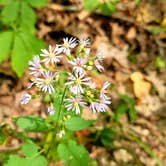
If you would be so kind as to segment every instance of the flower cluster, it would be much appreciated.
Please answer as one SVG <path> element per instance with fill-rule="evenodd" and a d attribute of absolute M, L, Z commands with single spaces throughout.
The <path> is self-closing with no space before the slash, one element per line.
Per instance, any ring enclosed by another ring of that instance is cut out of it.
<path fill-rule="evenodd" d="M 72 67 L 72 71 L 68 71 L 68 76 L 66 77 L 66 81 L 65 85 L 67 90 L 66 99 L 64 99 L 66 109 L 69 111 L 73 111 L 77 114 L 81 114 L 81 108 L 89 105 L 90 109 L 93 113 L 100 112 L 104 112 L 108 110 L 108 105 L 111 104 L 110 98 L 107 94 L 106 90 L 110 84 L 107 80 L 102 86 L 101 90 L 96 89 L 96 85 L 92 78 L 88 76 L 89 71 L 96 68 L 100 72 L 104 70 L 103 65 L 102 67 L 103 56 L 101 52 L 97 52 L 95 56 L 89 56 L 90 52 L 90 48 L 89 47 L 90 43 L 90 39 L 82 39 L 78 40 L 73 37 L 71 38 L 64 38 L 62 44 L 58 44 L 54 47 L 49 45 L 48 50 L 44 49 L 41 49 L 42 54 L 34 56 L 33 60 L 29 62 L 29 73 L 32 77 L 31 78 L 31 82 L 28 86 L 28 89 L 35 85 L 39 90 L 39 91 L 43 92 L 47 94 L 53 94 L 56 90 L 57 80 L 61 78 L 61 76 L 57 70 L 57 63 L 60 63 L 62 58 L 65 58 L 70 66 Z M 26 104 L 32 99 L 31 95 L 27 93 L 21 97 L 21 104 Z M 48 113 L 52 116 L 55 112 L 54 107 L 50 106 L 48 108 Z M 75 52 L 75 54 L 72 53 Z"/>

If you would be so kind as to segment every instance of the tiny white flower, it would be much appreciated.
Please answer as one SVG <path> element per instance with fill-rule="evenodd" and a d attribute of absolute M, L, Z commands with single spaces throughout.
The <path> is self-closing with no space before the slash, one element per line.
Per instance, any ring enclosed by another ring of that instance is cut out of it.
<path fill-rule="evenodd" d="M 50 114 L 48 115 L 52 115 L 51 116 L 55 114 L 55 108 L 53 106 L 49 106 L 47 110 L 47 112 Z"/>
<path fill-rule="evenodd" d="M 89 81 L 92 79 L 90 77 L 84 78 L 84 77 L 83 73 L 82 75 L 80 75 L 77 73 L 74 74 L 74 75 L 70 73 L 69 74 L 69 78 L 67 79 L 71 80 L 65 84 L 68 85 L 73 85 L 70 89 L 72 93 L 77 94 L 84 93 L 83 86 L 87 86 L 89 85 Z"/>
<path fill-rule="evenodd" d="M 105 104 L 103 103 L 93 102 L 90 104 L 90 108 L 93 113 L 100 112 L 106 112 L 108 110 L 108 106 Z"/>
<path fill-rule="evenodd" d="M 32 98 L 30 94 L 26 93 L 27 94 L 23 94 L 20 99 L 20 103 L 23 104 L 27 104 L 31 99 Z"/>
<path fill-rule="evenodd" d="M 33 61 L 29 61 L 29 64 L 30 68 L 29 66 L 30 74 L 35 76 L 35 77 L 39 76 L 42 72 L 42 67 L 40 63 L 40 59 L 38 55 L 36 55 L 35 57 L 34 55 Z"/>
<path fill-rule="evenodd" d="M 42 91 L 46 93 L 46 92 L 53 93 L 55 90 L 52 84 L 54 81 L 54 79 L 56 75 L 56 72 L 54 75 L 52 72 L 48 71 L 43 71 L 42 76 L 44 77 L 42 78 L 36 78 L 36 84 L 41 90 Z"/>
<path fill-rule="evenodd" d="M 39 54 L 45 58 L 41 61 L 45 63 L 45 65 L 48 65 L 50 63 L 56 63 L 60 62 L 60 58 L 62 58 L 62 55 L 58 55 L 62 52 L 61 51 L 58 47 L 57 45 L 54 50 L 51 45 L 49 45 L 48 50 L 44 49 L 41 49 L 42 53 L 43 54 Z"/>
<path fill-rule="evenodd" d="M 60 130 L 58 134 L 57 132 L 57 136 L 60 138 L 62 138 L 65 133 L 64 129 L 63 131 L 62 129 L 61 132 Z"/>
<path fill-rule="evenodd" d="M 67 36 L 66 38 L 63 38 L 63 44 L 59 45 L 57 45 L 59 50 L 62 50 L 60 51 L 66 54 L 69 54 L 71 49 L 75 47 L 77 44 L 77 39 L 73 37 L 70 38 L 70 40 Z"/>
<path fill-rule="evenodd" d="M 68 104 L 65 106 L 69 112 L 70 109 L 71 111 L 75 111 L 76 114 L 80 114 L 80 106 L 85 107 L 86 105 L 86 103 L 82 101 L 82 96 L 78 96 L 78 97 L 73 98 L 75 97 L 73 97 L 65 99 L 65 100 Z"/>
<path fill-rule="evenodd" d="M 85 39 L 87 38 L 82 38 L 79 40 L 79 44 L 84 47 L 88 46 L 89 44 L 90 46 L 90 39 L 89 38 Z"/>
<path fill-rule="evenodd" d="M 105 69 L 104 68 L 100 63 L 99 60 L 95 60 L 94 65 L 95 63 L 96 68 L 101 72 Z"/>
<path fill-rule="evenodd" d="M 73 69 L 77 74 L 81 75 L 85 75 L 85 73 L 86 73 L 84 68 L 86 67 L 87 59 L 88 58 L 74 58 L 73 61 L 70 61 L 68 62 L 74 66 Z"/>

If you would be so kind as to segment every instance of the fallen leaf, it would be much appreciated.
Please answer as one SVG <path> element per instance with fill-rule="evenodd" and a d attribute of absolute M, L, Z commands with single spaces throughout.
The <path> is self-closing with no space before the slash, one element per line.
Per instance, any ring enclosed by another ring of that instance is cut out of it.
<path fill-rule="evenodd" d="M 130 77 L 133 82 L 133 88 L 135 96 L 139 99 L 143 99 L 146 95 L 148 95 L 151 88 L 151 84 L 147 81 L 144 80 L 144 77 L 142 73 L 138 72 L 133 72 L 135 73 L 132 73 Z"/>

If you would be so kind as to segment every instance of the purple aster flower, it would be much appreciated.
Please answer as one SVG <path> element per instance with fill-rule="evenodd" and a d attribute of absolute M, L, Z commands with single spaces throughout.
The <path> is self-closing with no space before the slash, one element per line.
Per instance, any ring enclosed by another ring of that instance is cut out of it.
<path fill-rule="evenodd" d="M 44 77 L 42 78 L 36 78 L 36 84 L 41 90 L 42 91 L 46 93 L 46 92 L 53 93 L 55 90 L 52 84 L 54 81 L 54 79 L 56 75 L 56 72 L 54 75 L 52 72 L 48 71 L 43 71 L 42 76 Z"/>
<path fill-rule="evenodd" d="M 107 104 L 111 104 L 111 100 L 110 102 L 111 98 L 106 95 L 106 90 L 110 85 L 111 84 L 107 81 L 103 84 L 100 94 L 100 99 L 101 103 Z"/>
<path fill-rule="evenodd" d="M 65 84 L 68 85 L 72 85 L 74 86 L 70 88 L 71 92 L 75 94 L 85 93 L 84 92 L 83 87 L 81 86 L 85 85 L 87 86 L 89 85 L 89 81 L 92 79 L 90 77 L 84 78 L 84 75 L 83 74 L 81 75 L 77 73 L 76 72 L 73 76 L 73 74 L 69 73 L 69 78 L 67 79 L 71 80 Z"/>
<path fill-rule="evenodd" d="M 61 51 L 58 47 L 57 45 L 54 50 L 51 45 L 49 45 L 48 50 L 44 49 L 41 49 L 41 50 L 43 54 L 39 54 L 45 58 L 41 61 L 45 63 L 45 65 L 48 65 L 50 63 L 56 63 L 60 62 L 60 58 L 62 58 L 62 55 L 58 55 L 62 52 Z"/>
<path fill-rule="evenodd" d="M 79 44 L 84 47 L 88 46 L 89 44 L 90 46 L 90 39 L 89 38 L 85 39 L 87 38 L 82 38 L 79 40 Z"/>
<path fill-rule="evenodd" d="M 86 73 L 84 69 L 86 65 L 87 61 L 87 58 L 76 58 L 75 60 L 75 57 L 73 61 L 70 61 L 68 62 L 74 66 L 73 69 L 77 74 L 81 75 L 85 75 L 85 73 Z"/>
<path fill-rule="evenodd" d="M 70 53 L 70 49 L 74 48 L 77 44 L 77 39 L 73 37 L 70 38 L 70 40 L 67 36 L 66 38 L 63 38 L 63 44 L 59 45 L 58 44 L 58 49 L 62 51 L 60 52 L 66 53 L 64 54 L 69 54 Z"/>
<path fill-rule="evenodd" d="M 51 106 L 49 106 L 47 110 L 47 112 L 50 114 L 48 115 L 52 115 L 51 116 L 55 114 L 55 108 Z"/>
<path fill-rule="evenodd" d="M 70 109 L 71 111 L 75 111 L 76 114 L 80 114 L 80 106 L 85 107 L 86 105 L 86 103 L 82 101 L 82 96 L 79 96 L 75 98 L 73 97 L 66 99 L 65 100 L 68 104 L 65 106 L 69 112 Z"/>
<path fill-rule="evenodd" d="M 21 97 L 20 102 L 22 104 L 27 104 L 31 99 L 31 95 L 27 93 L 25 95 L 24 93 Z"/>
<path fill-rule="evenodd" d="M 90 104 L 90 108 L 93 113 L 100 112 L 106 112 L 108 110 L 108 106 L 105 104 L 103 103 L 93 102 Z"/>
<path fill-rule="evenodd" d="M 35 76 L 35 77 L 39 76 L 42 72 L 42 67 L 40 63 L 40 58 L 37 54 L 35 57 L 34 55 L 33 61 L 29 61 L 29 67 L 30 65 L 29 69 L 31 72 L 29 73 Z"/>
<path fill-rule="evenodd" d="M 94 65 L 95 63 L 96 68 L 101 72 L 105 69 L 104 68 L 99 61 L 100 60 L 95 60 Z"/>

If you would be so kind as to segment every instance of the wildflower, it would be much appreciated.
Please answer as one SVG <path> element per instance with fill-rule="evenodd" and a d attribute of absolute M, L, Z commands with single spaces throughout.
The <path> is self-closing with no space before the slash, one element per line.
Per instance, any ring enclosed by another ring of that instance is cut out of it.
<path fill-rule="evenodd" d="M 69 78 L 67 79 L 71 80 L 65 84 L 68 85 L 72 85 L 74 86 L 70 88 L 71 92 L 73 92 L 75 94 L 83 93 L 84 91 L 82 86 L 85 85 L 89 85 L 89 81 L 92 79 L 90 77 L 86 78 L 85 79 L 83 74 L 74 73 L 76 74 L 72 75 L 70 72 L 69 74 Z"/>
<path fill-rule="evenodd" d="M 99 51 L 98 51 L 96 56 L 98 61 L 101 62 L 105 59 L 104 58 L 103 54 Z"/>
<path fill-rule="evenodd" d="M 57 132 L 57 136 L 60 138 L 62 138 L 62 137 L 65 133 L 64 129 L 63 131 L 62 129 L 61 132 L 60 130 L 58 134 Z"/>
<path fill-rule="evenodd" d="M 86 73 L 84 69 L 86 65 L 85 64 L 87 63 L 87 59 L 85 58 L 76 58 L 75 60 L 75 57 L 73 61 L 70 61 L 68 62 L 74 66 L 73 69 L 76 73 L 81 75 L 85 75 L 85 73 Z"/>
<path fill-rule="evenodd" d="M 46 92 L 53 93 L 55 90 L 52 84 L 54 81 L 54 77 L 55 79 L 56 74 L 51 73 L 53 72 L 47 71 L 43 71 L 42 76 L 44 77 L 42 78 L 36 78 L 36 85 L 42 90 L 40 91 Z"/>
<path fill-rule="evenodd" d="M 107 104 L 111 104 L 110 98 L 111 100 L 111 98 L 106 95 L 106 90 L 110 85 L 111 84 L 107 81 L 103 84 L 100 94 L 100 99 L 101 103 Z"/>
<path fill-rule="evenodd" d="M 82 101 L 82 96 L 79 96 L 75 98 L 73 97 L 66 99 L 64 100 L 69 103 L 65 106 L 69 112 L 69 110 L 75 111 L 76 114 L 80 114 L 80 106 L 84 107 L 85 105 L 86 107 L 86 103 Z"/>
<path fill-rule="evenodd" d="M 53 106 L 49 106 L 47 110 L 47 111 L 49 114 L 50 115 L 54 115 L 55 113 L 55 108 Z"/>
<path fill-rule="evenodd" d="M 35 76 L 35 77 L 39 76 L 42 72 L 42 68 L 40 63 L 40 59 L 38 55 L 36 55 L 35 57 L 34 55 L 33 61 L 29 61 L 29 66 L 30 64 L 29 70 L 31 70 L 30 74 Z"/>
<path fill-rule="evenodd" d="M 99 60 L 95 60 L 94 65 L 95 63 L 96 68 L 101 72 L 105 69 L 103 67 L 100 63 Z"/>
<path fill-rule="evenodd" d="M 92 102 L 90 106 L 90 108 L 93 113 L 100 112 L 106 112 L 108 108 L 108 106 L 106 104 L 102 103 L 98 102 L 100 103 L 96 102 Z"/>
<path fill-rule="evenodd" d="M 90 45 L 90 39 L 81 38 L 79 41 L 79 43 L 82 47 L 86 47 L 86 46 Z"/>
<path fill-rule="evenodd" d="M 22 104 L 27 104 L 31 99 L 31 95 L 27 93 L 25 95 L 24 93 L 21 97 L 20 102 Z"/>
<path fill-rule="evenodd" d="M 58 55 L 62 52 L 61 51 L 58 47 L 57 45 L 54 50 L 51 45 L 49 45 L 48 50 L 44 49 L 42 49 L 40 50 L 44 53 L 43 54 L 39 54 L 45 58 L 41 61 L 45 63 L 45 65 L 48 65 L 51 61 L 52 65 L 53 63 L 57 63 L 60 62 L 60 57 L 61 59 L 62 55 Z"/>
<path fill-rule="evenodd" d="M 59 50 L 62 50 L 60 51 L 66 54 L 69 54 L 70 53 L 70 49 L 75 47 L 77 44 L 77 39 L 73 37 L 70 38 L 70 40 L 67 36 L 66 38 L 63 38 L 63 44 L 62 45 L 58 45 Z"/>

